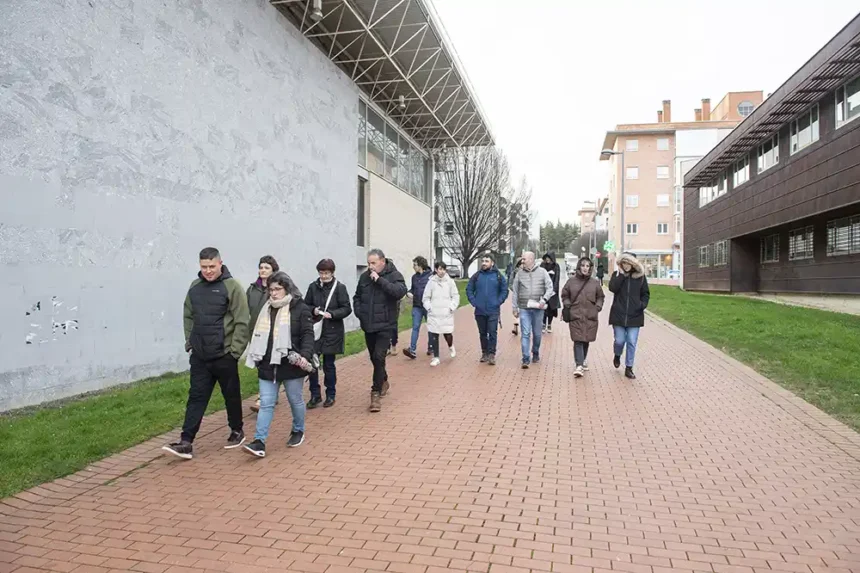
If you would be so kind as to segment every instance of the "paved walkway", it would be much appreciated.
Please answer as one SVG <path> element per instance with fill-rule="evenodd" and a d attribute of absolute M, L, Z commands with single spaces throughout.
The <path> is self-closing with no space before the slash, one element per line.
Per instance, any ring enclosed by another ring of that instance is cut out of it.
<path fill-rule="evenodd" d="M 860 441 L 858 435 L 706 345 L 652 318 L 642 333 L 636 383 L 627 382 L 611 365 L 609 333 L 605 326 L 589 360 L 593 370 L 581 381 L 572 380 L 572 346 L 563 328 L 545 338 L 544 363 L 525 372 L 519 369 L 519 350 L 506 315 L 497 367 L 477 364 L 476 331 L 467 308 L 458 313 L 458 357 L 434 369 L 400 356 L 391 363 L 392 390 L 380 415 L 367 413 L 369 364 L 363 355 L 340 362 L 341 388 L 335 409 L 309 411 L 307 444 L 296 450 L 287 450 L 288 408 L 282 399 L 266 460 L 220 449 L 226 434 L 223 412 L 206 419 L 192 462 L 159 456 L 165 437 L 150 441 L 77 474 L 0 502 L 0 572 L 54 571 L 231 572 L 290 571 L 328 573 L 374 571 L 409 573 L 468 571 L 491 573 L 622 571 L 632 573 L 660 573 L 669 569 L 719 573 L 860 571 Z"/>

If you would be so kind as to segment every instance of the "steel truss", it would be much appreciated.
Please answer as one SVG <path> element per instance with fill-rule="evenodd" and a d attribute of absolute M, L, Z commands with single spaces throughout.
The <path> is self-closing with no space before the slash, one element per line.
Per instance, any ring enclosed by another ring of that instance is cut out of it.
<path fill-rule="evenodd" d="M 269 0 L 298 27 L 302 34 L 322 48 L 333 62 L 346 72 L 360 89 L 423 148 L 430 149 L 448 146 L 480 146 L 493 144 L 493 136 L 478 102 L 423 0 L 322 0 L 322 19 L 311 19 L 313 0 Z"/>

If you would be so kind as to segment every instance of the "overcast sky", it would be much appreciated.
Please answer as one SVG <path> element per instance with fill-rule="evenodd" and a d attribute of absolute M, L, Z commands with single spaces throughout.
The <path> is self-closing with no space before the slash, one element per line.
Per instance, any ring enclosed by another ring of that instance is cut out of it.
<path fill-rule="evenodd" d="M 534 189 L 534 201 L 540 221 L 559 218 L 572 221 L 583 201 L 606 195 L 609 187 L 607 162 L 597 161 L 605 132 L 620 123 L 653 122 L 664 98 L 672 100 L 672 120 L 690 120 L 702 97 L 711 97 L 712 107 L 729 91 L 763 90 L 766 95 L 774 91 L 858 13 L 858 0 L 782 1 L 623 0 L 604 2 L 577 0 L 432 0 L 492 126 L 497 142 L 509 156 L 516 178 L 526 175 Z"/>

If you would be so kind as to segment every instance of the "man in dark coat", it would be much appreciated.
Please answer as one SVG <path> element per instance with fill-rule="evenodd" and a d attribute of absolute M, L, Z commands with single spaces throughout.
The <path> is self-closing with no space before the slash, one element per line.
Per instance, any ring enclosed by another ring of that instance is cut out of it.
<path fill-rule="evenodd" d="M 249 311 L 247 298 L 240 283 L 233 278 L 217 249 L 210 247 L 202 250 L 199 256 L 200 271 L 196 280 L 192 282 L 185 300 L 184 309 L 185 351 L 190 353 L 190 386 L 180 441 L 166 445 L 161 449 L 183 459 L 191 459 L 193 454 L 192 444 L 198 431 L 216 383 L 220 385 L 227 411 L 228 423 L 231 429 L 225 448 L 229 449 L 241 446 L 244 441 L 242 406 L 238 361 L 249 340 Z"/>
<path fill-rule="evenodd" d="M 337 354 L 343 354 L 345 349 L 345 330 L 344 321 L 352 312 L 349 295 L 345 285 L 334 278 L 335 264 L 331 259 L 323 259 L 316 266 L 320 278 L 310 284 L 304 301 L 312 308 L 314 323 L 321 323 L 321 335 L 315 344 L 315 352 L 321 356 L 322 368 L 325 376 L 326 400 L 322 402 L 318 371 L 315 370 L 309 374 L 309 381 L 311 398 L 306 407 L 314 410 L 321 402 L 327 409 L 335 404 L 337 375 L 335 362 Z"/>
<path fill-rule="evenodd" d="M 386 356 L 391 343 L 392 332 L 397 326 L 398 317 L 397 306 L 408 290 L 403 276 L 387 258 L 380 249 L 372 249 L 367 256 L 368 269 L 360 276 L 353 300 L 353 308 L 364 332 L 366 344 L 373 366 L 373 381 L 371 393 L 370 412 L 381 412 L 381 397 L 387 394 L 389 387 L 388 376 L 386 370 Z"/>
<path fill-rule="evenodd" d="M 643 267 L 633 253 L 623 253 L 618 260 L 618 270 L 613 273 L 609 282 L 609 289 L 614 295 L 608 323 L 614 327 L 614 367 L 619 368 L 621 363 L 620 359 L 626 344 L 625 367 L 625 376 L 630 379 L 636 379 L 633 368 L 640 327 L 644 326 L 644 312 L 650 300 L 650 291 Z"/>
<path fill-rule="evenodd" d="M 423 305 L 423 297 L 425 289 L 433 273 L 426 258 L 422 256 L 418 256 L 413 261 L 413 267 L 414 273 L 411 279 L 411 287 L 407 294 L 413 300 L 412 319 L 412 332 L 409 348 L 403 348 L 403 354 L 412 359 L 417 358 L 417 344 L 420 333 L 420 328 L 422 321 L 426 321 L 427 317 L 427 312 Z M 428 346 L 428 355 L 433 354 Z"/>
<path fill-rule="evenodd" d="M 555 252 L 549 252 L 544 255 L 541 267 L 545 269 L 549 275 L 552 281 L 554 294 L 547 303 L 543 319 L 543 332 L 552 333 L 552 323 L 555 317 L 557 317 L 560 306 L 559 292 L 560 282 L 560 267 L 556 261 Z"/>

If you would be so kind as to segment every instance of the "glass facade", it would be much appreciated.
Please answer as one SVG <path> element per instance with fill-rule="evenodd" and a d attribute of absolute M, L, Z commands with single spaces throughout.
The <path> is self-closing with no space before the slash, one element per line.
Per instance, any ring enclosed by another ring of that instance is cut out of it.
<path fill-rule="evenodd" d="M 364 101 L 359 101 L 358 140 L 358 164 L 428 205 L 431 201 L 431 193 L 429 188 L 430 174 L 430 163 L 423 153 L 405 137 L 401 136 L 394 126 L 367 106 Z"/>

